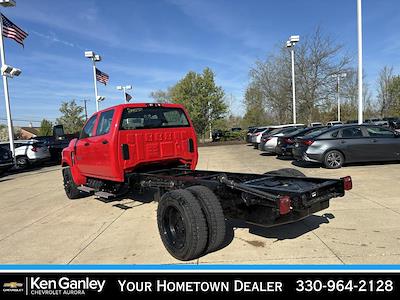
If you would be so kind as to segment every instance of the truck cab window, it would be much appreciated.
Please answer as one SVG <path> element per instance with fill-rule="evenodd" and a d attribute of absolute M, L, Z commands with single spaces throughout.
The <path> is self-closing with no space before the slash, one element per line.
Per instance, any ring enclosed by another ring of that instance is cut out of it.
<path fill-rule="evenodd" d="M 93 129 L 97 116 L 98 115 L 93 115 L 86 124 L 82 131 L 80 135 L 80 139 L 89 137 L 93 136 Z"/>
<path fill-rule="evenodd" d="M 96 131 L 96 135 L 103 135 L 108 133 L 110 129 L 114 113 L 114 110 L 108 110 L 110 111 L 103 112 L 100 116 Z"/>
<path fill-rule="evenodd" d="M 186 116 L 182 109 L 178 108 L 161 107 L 140 107 L 138 108 L 125 108 L 123 112 L 120 127 L 121 130 L 146 129 L 157 128 L 189 127 L 190 126 Z"/>

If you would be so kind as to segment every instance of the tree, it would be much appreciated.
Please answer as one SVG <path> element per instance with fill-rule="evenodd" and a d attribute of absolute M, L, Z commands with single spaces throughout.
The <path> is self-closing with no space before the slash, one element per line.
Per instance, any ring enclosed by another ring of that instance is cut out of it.
<path fill-rule="evenodd" d="M 400 115 L 400 75 L 396 75 L 398 76 L 393 76 L 392 80 L 390 81 L 389 86 L 388 88 L 391 99 L 392 99 L 390 108 L 388 110 L 387 115 L 390 116 L 396 116 Z"/>
<path fill-rule="evenodd" d="M 379 107 L 379 112 L 381 117 L 389 116 L 388 115 L 389 111 L 394 103 L 393 104 L 394 100 L 393 98 L 390 90 L 391 88 L 391 84 L 393 80 L 393 67 L 384 66 L 382 70 L 380 71 L 378 79 L 378 94 L 377 98 Z"/>
<path fill-rule="evenodd" d="M 45 119 L 43 119 L 40 126 L 39 133 L 42 136 L 48 136 L 52 135 L 53 129 L 53 123 Z"/>
<path fill-rule="evenodd" d="M 167 91 L 159 90 L 150 93 L 150 97 L 151 97 L 158 103 L 167 103 L 171 102 L 171 92 L 169 88 Z"/>
<path fill-rule="evenodd" d="M 61 118 L 57 118 L 57 124 L 62 124 L 66 133 L 75 133 L 81 131 L 82 127 L 85 122 L 85 117 L 83 113 L 84 109 L 82 106 L 77 105 L 75 100 L 67 102 L 62 102 L 60 109 L 59 109 L 62 114 Z"/>
<path fill-rule="evenodd" d="M 265 125 L 271 121 L 265 109 L 266 105 L 260 88 L 255 86 L 251 85 L 246 89 L 244 102 L 246 110 L 245 114 L 243 118 L 243 122 L 244 126 L 258 126 Z"/>
<path fill-rule="evenodd" d="M 331 108 L 336 98 L 336 94 L 335 89 L 336 81 L 331 75 L 346 71 L 349 69 L 350 58 L 342 53 L 343 48 L 340 44 L 336 44 L 329 36 L 323 34 L 319 28 L 312 35 L 302 39 L 301 43 L 296 45 L 295 54 L 296 105 L 297 111 L 297 119 L 299 122 L 308 123 L 319 120 L 322 112 Z M 250 85 L 258 89 L 263 97 L 263 102 L 267 110 L 272 116 L 275 122 L 280 123 L 291 123 L 293 114 L 292 99 L 291 58 L 287 48 L 280 47 L 269 55 L 265 61 L 257 61 L 255 66 L 250 72 Z"/>
<path fill-rule="evenodd" d="M 151 94 L 156 101 L 161 102 L 168 102 L 182 104 L 188 111 L 194 125 L 196 132 L 205 139 L 205 135 L 208 130 L 211 131 L 215 122 L 224 117 L 227 111 L 227 106 L 224 101 L 224 93 L 223 89 L 215 84 L 214 75 L 211 69 L 205 68 L 201 74 L 191 71 L 182 79 L 178 83 L 171 87 L 166 92 L 162 91 L 156 91 Z"/>

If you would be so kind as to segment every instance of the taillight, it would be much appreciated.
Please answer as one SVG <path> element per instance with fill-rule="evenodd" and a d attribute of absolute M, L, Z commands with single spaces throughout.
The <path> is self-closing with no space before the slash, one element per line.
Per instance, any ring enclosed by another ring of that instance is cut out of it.
<path fill-rule="evenodd" d="M 347 176 L 343 178 L 342 178 L 344 187 L 345 188 L 343 189 L 347 191 L 352 189 L 352 180 L 351 176 Z"/>
<path fill-rule="evenodd" d="M 32 153 L 33 152 L 37 152 L 38 150 L 38 148 L 34 146 L 31 148 Z"/>
<path fill-rule="evenodd" d="M 265 142 L 266 142 L 270 140 L 272 138 L 268 138 L 266 137 L 262 139 L 264 143 Z"/>
<path fill-rule="evenodd" d="M 260 135 L 260 133 L 256 133 L 253 135 L 258 136 Z"/>
<path fill-rule="evenodd" d="M 288 214 L 291 210 L 291 201 L 289 196 L 281 196 L 279 200 L 279 211 L 281 215 L 283 215 Z"/>
<path fill-rule="evenodd" d="M 302 143 L 307 146 L 309 146 L 313 144 L 315 142 L 312 140 L 303 140 Z"/>
<path fill-rule="evenodd" d="M 294 140 L 289 138 L 284 138 L 284 142 L 288 144 L 293 144 L 294 142 Z"/>

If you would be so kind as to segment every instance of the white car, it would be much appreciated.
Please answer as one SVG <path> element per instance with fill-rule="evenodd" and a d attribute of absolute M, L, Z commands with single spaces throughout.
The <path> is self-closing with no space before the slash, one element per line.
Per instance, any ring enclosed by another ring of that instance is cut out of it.
<path fill-rule="evenodd" d="M 300 127 L 305 125 L 303 124 L 286 124 L 282 125 L 276 125 L 272 126 L 264 127 L 262 131 L 258 133 L 258 134 L 254 139 L 254 133 L 252 142 L 255 149 L 260 149 L 260 147 L 259 147 L 262 142 L 261 140 L 263 136 L 267 135 L 268 134 L 273 130 L 286 128 L 293 127 Z"/>
<path fill-rule="evenodd" d="M 327 123 L 327 126 L 331 127 L 332 126 L 339 126 L 343 125 L 343 122 L 339 121 L 331 121 Z"/>
<path fill-rule="evenodd" d="M 32 164 L 40 163 L 46 160 L 50 159 L 51 156 L 48 147 L 41 143 L 35 140 L 16 140 L 14 143 L 15 149 L 15 153 L 17 165 L 20 168 L 25 168 Z M 9 142 L 1 142 L 0 147 L 10 149 Z"/>
<path fill-rule="evenodd" d="M 285 135 L 303 128 L 302 125 L 296 124 L 297 126 L 288 127 L 275 129 L 274 131 L 271 131 L 271 134 L 263 137 L 261 141 L 260 148 L 260 150 L 269 153 L 276 153 L 276 149 L 278 142 L 278 137 Z"/>
<path fill-rule="evenodd" d="M 263 133 L 267 131 L 270 127 L 266 126 L 262 127 L 259 127 L 252 133 L 251 138 L 251 142 L 255 148 L 257 148 L 259 143 L 260 143 L 261 137 Z"/>

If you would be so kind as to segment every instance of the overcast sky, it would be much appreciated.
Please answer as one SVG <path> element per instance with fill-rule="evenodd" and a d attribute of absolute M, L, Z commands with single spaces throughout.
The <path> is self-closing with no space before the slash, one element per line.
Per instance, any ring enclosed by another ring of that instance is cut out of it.
<path fill-rule="evenodd" d="M 169 0 L 147 1 L 99 0 L 41 1 L 17 0 L 17 7 L 1 9 L 6 16 L 30 34 L 23 47 L 9 39 L 5 40 L 7 63 L 23 70 L 20 77 L 9 80 L 13 118 L 36 121 L 45 118 L 53 120 L 60 115 L 58 111 L 61 101 L 89 99 L 88 108 L 91 114 L 95 108 L 92 73 L 90 61 L 84 57 L 84 50 L 93 50 L 104 58 L 97 67 L 110 75 L 110 83 L 106 86 L 99 84 L 99 94 L 107 97 L 100 107 L 111 106 L 123 102 L 122 93 L 115 89 L 116 85 L 132 83 L 134 100 L 140 102 L 151 101 L 150 92 L 159 89 L 166 89 L 181 78 L 190 70 L 201 72 L 206 66 L 215 71 L 217 83 L 223 87 L 227 95 L 233 94 L 233 110 L 237 115 L 243 112 L 242 99 L 249 79 L 248 72 L 257 59 L 263 59 L 276 45 L 284 43 L 291 34 L 310 35 L 318 26 L 340 43 L 344 44 L 347 51 L 353 56 L 355 66 L 357 50 L 356 0 L 249 0 L 243 1 Z M 363 0 L 364 50 L 364 68 L 370 88 L 375 95 L 377 74 L 384 65 L 393 65 L 400 74 L 400 0 Z M 4 123 L 5 113 L 3 92 L 1 85 L 0 104 L 0 122 Z"/>

